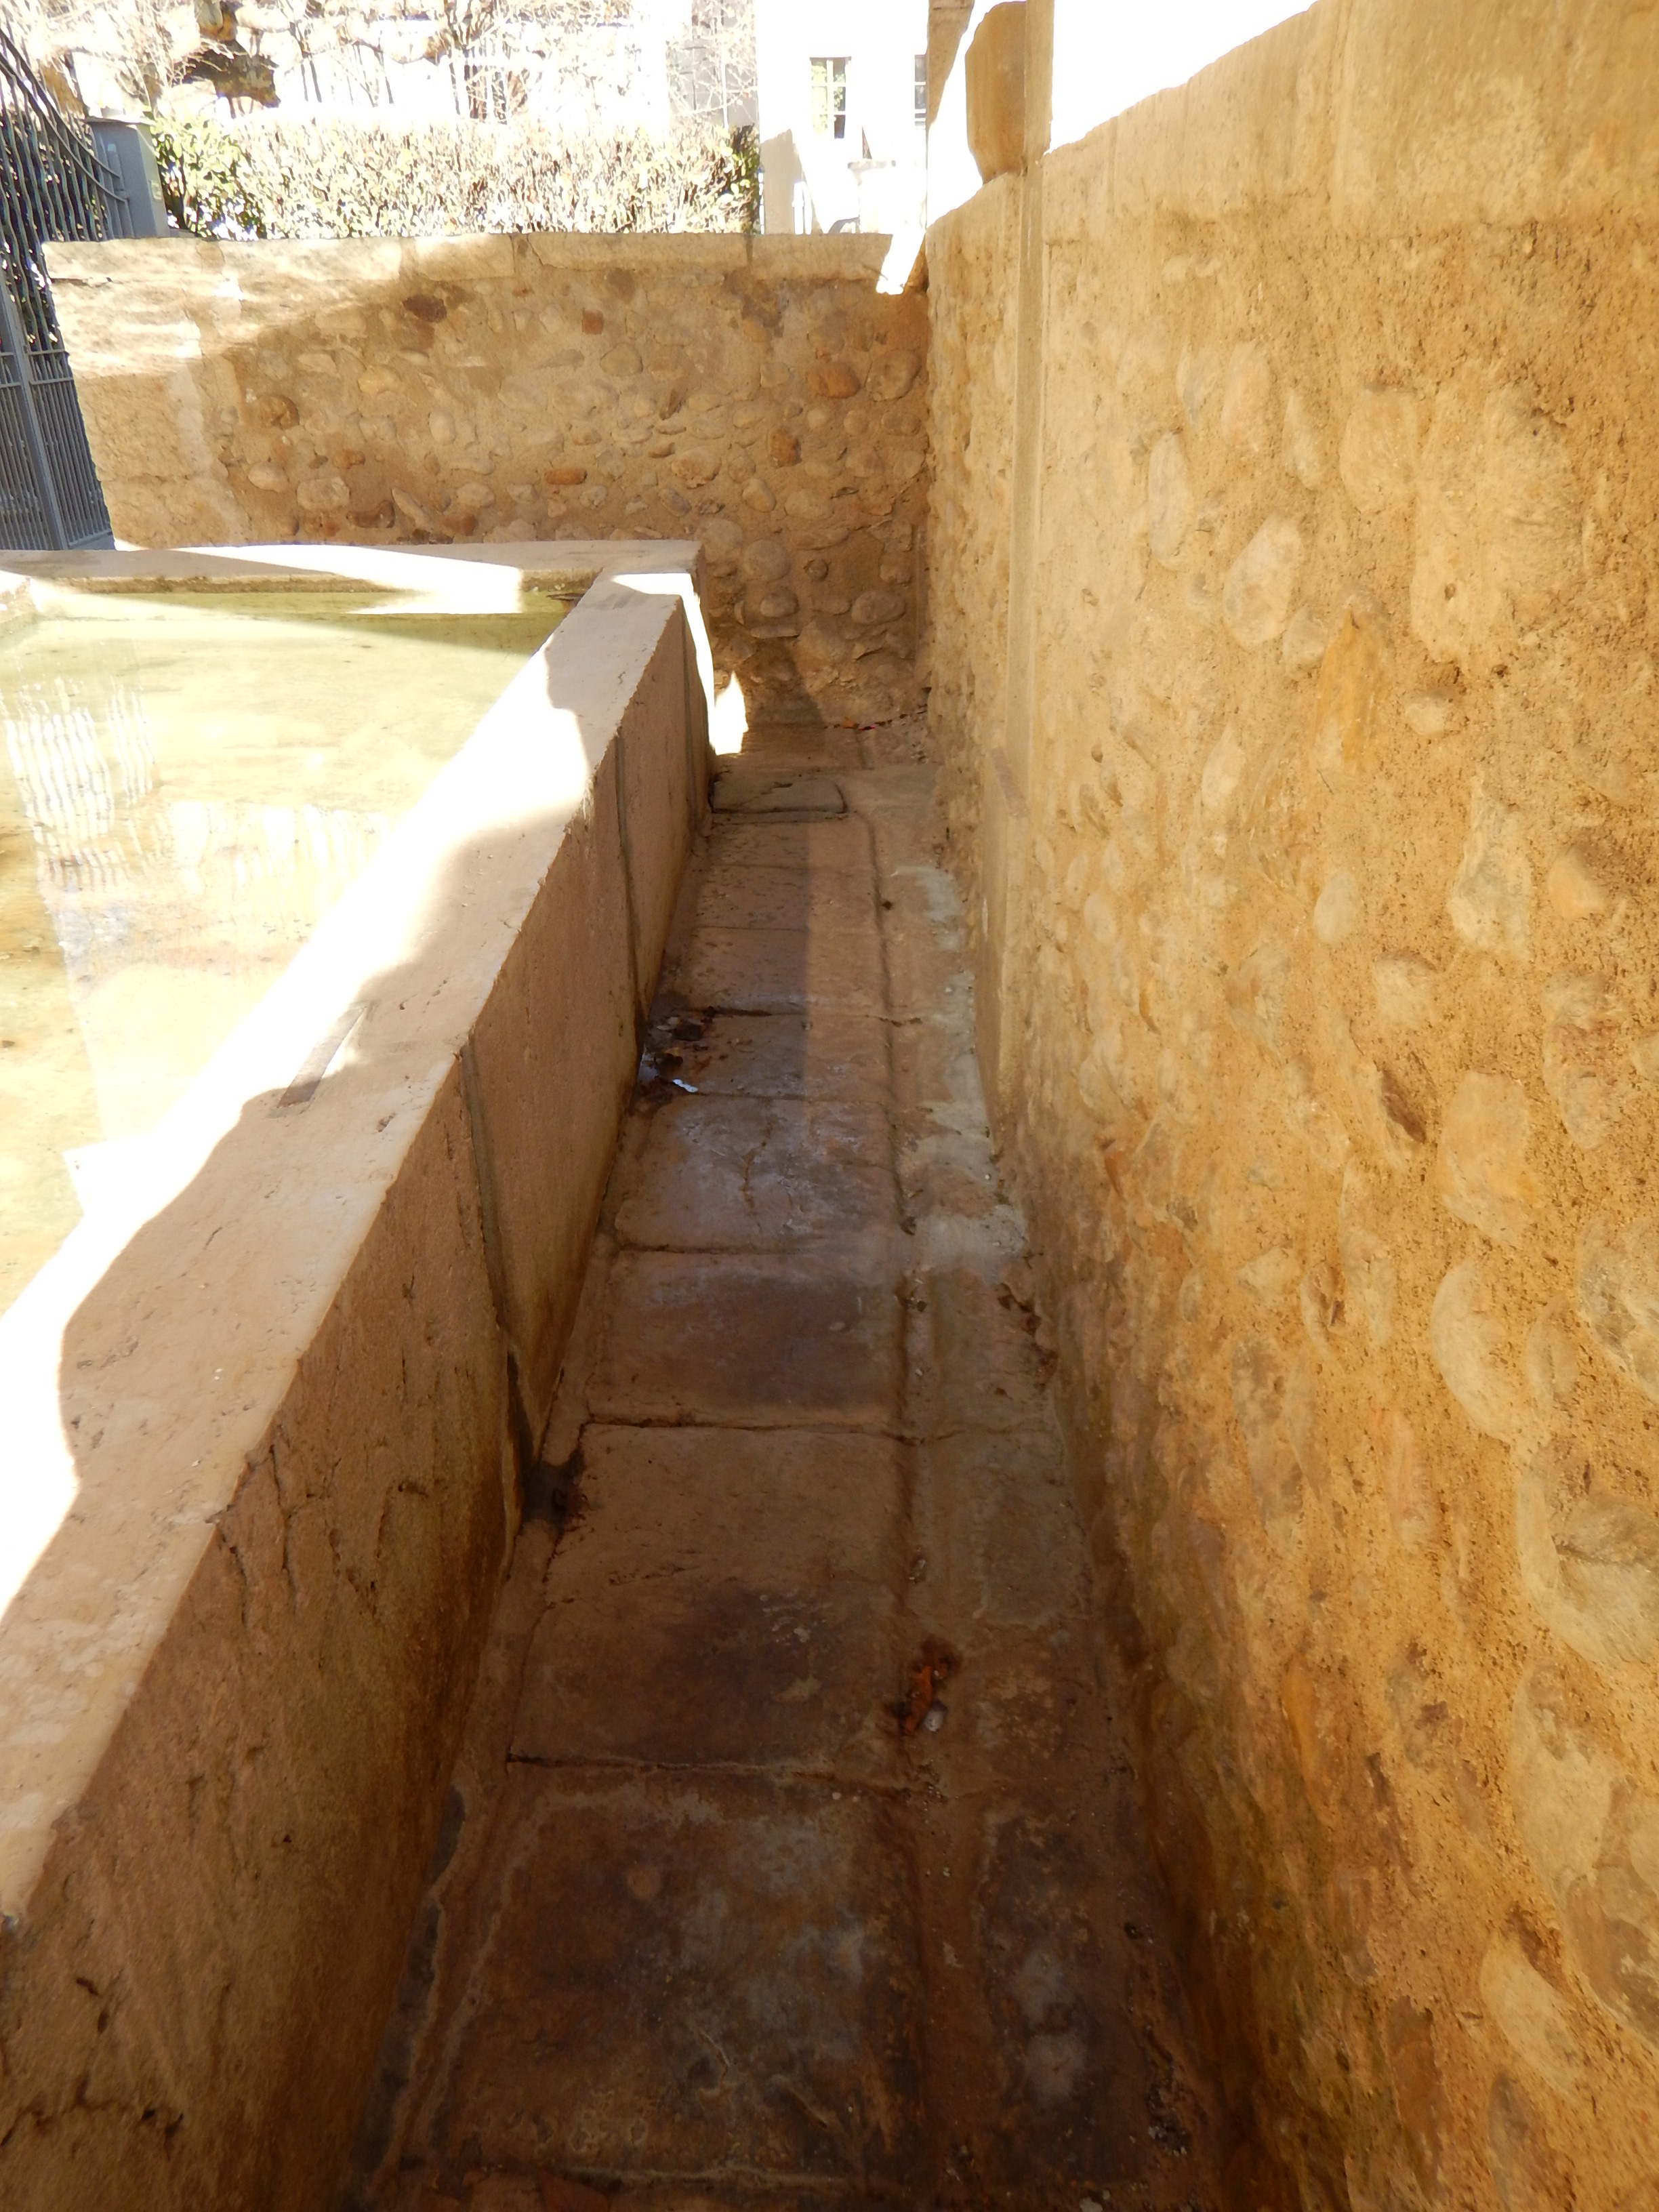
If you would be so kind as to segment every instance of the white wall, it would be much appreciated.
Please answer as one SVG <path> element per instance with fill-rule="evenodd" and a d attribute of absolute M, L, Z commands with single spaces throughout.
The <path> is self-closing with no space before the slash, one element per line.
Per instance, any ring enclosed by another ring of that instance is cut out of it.
<path fill-rule="evenodd" d="M 757 38 L 760 125 L 765 182 L 764 227 L 769 231 L 793 229 L 793 187 L 804 180 L 811 198 L 812 228 L 826 229 L 838 219 L 858 217 L 860 185 L 850 165 L 860 161 L 866 138 L 872 161 L 896 163 L 910 177 L 909 198 L 920 194 L 925 157 L 924 133 L 915 124 L 915 61 L 927 47 L 927 0 L 757 0 Z M 811 63 L 813 57 L 848 57 L 847 136 L 839 141 L 812 131 Z M 864 180 L 866 213 L 878 212 L 894 198 L 904 198 L 904 180 L 872 175 Z"/>
<path fill-rule="evenodd" d="M 1311 0 L 1054 0 L 1054 26 L 1052 145 L 1066 144 L 1162 88 L 1182 83 L 1222 56 L 1307 8 Z M 976 0 L 972 17 L 957 53 L 929 140 L 928 220 L 934 221 L 972 196 L 981 182 L 966 143 L 965 55 L 977 26 L 997 0 Z"/>
<path fill-rule="evenodd" d="M 1064 145 L 1159 90 L 1182 83 L 1227 52 L 1307 8 L 1309 0 L 1055 0 L 1052 145 Z"/>

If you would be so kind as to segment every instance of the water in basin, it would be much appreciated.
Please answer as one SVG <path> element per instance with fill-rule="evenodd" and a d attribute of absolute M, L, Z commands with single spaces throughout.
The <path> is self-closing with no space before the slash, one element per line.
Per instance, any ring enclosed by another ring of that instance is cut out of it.
<path fill-rule="evenodd" d="M 562 602 L 526 588 L 509 613 L 458 612 L 428 602 L 355 590 L 57 593 L 46 611 L 0 630 L 0 1311 L 3 1311 L 73 1226 L 99 1175 L 118 1170 L 120 1141 L 148 1132 L 270 984 L 565 611 Z"/>

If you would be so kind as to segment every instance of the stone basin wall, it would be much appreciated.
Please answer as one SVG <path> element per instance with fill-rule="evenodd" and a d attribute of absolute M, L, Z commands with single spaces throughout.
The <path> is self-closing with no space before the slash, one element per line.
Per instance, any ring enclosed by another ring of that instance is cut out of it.
<path fill-rule="evenodd" d="M 52 248 L 51 269 L 94 453 L 118 538 L 141 546 L 338 538 L 367 543 L 698 537 L 708 564 L 707 614 L 718 669 L 739 675 L 750 708 L 847 722 L 881 720 L 916 705 L 927 485 L 925 298 L 877 293 L 884 240 L 532 236 L 294 243 L 137 240 Z"/>
<path fill-rule="evenodd" d="M 1240 2148 L 1237 2203 L 1654 2212 L 1659 2188 L 1659 421 L 1653 336 L 1659 325 L 1659 15 L 1604 0 L 1323 0 L 1304 16 L 970 202 L 931 234 L 934 740 L 943 763 L 952 851 L 977 919 L 982 1054 L 1002 1140 L 1039 1224 L 1094 1541 L 1140 1688 L 1146 1787 L 1218 2077 L 1270 2151 Z"/>
<path fill-rule="evenodd" d="M 708 672 L 695 544 L 469 548 L 463 559 L 402 555 L 399 581 L 465 599 L 491 568 L 564 569 L 580 599 L 257 1004 L 0 1320 L 0 2203 L 14 2212 L 141 2205 L 146 2212 L 307 2212 L 333 2204 L 434 1847 L 454 1830 L 451 1771 L 527 1478 L 556 1392 L 681 876 L 707 802 Z M 37 584 L 206 590 L 303 583 L 356 596 L 376 563 L 343 548 L 287 566 L 282 554 L 10 556 Z"/>

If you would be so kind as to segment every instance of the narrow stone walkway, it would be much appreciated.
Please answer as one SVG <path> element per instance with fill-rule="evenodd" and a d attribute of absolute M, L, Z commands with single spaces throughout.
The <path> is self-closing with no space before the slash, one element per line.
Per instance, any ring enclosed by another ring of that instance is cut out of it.
<path fill-rule="evenodd" d="M 933 852 L 930 775 L 903 730 L 765 737 L 717 781 L 712 826 L 689 876 L 555 1417 L 498 1616 L 349 2202 L 410 2212 L 458 2204 L 494 2212 L 877 2202 L 891 2205 L 1171 2208 L 1218 2205 L 1201 2104 L 1179 2061 L 1174 1976 L 1058 1428 L 1021 1220 L 997 1179 L 976 1071 L 960 906 Z"/>

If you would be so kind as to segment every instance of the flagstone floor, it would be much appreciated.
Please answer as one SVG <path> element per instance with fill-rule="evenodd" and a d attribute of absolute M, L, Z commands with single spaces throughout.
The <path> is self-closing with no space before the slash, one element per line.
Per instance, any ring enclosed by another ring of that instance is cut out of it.
<path fill-rule="evenodd" d="M 884 732 L 760 732 L 716 783 L 711 825 L 688 878 L 555 1416 L 530 1492 L 348 2202 L 397 2212 L 586 2212 L 857 2205 L 1158 2209 L 1218 2207 L 1205 2097 L 1188 2067 L 1166 1918 L 1150 1868 L 1117 1680 L 1068 1475 L 1022 1219 L 1001 1182 L 984 1121 L 958 895 L 934 855 L 930 774 L 903 725 Z"/>

